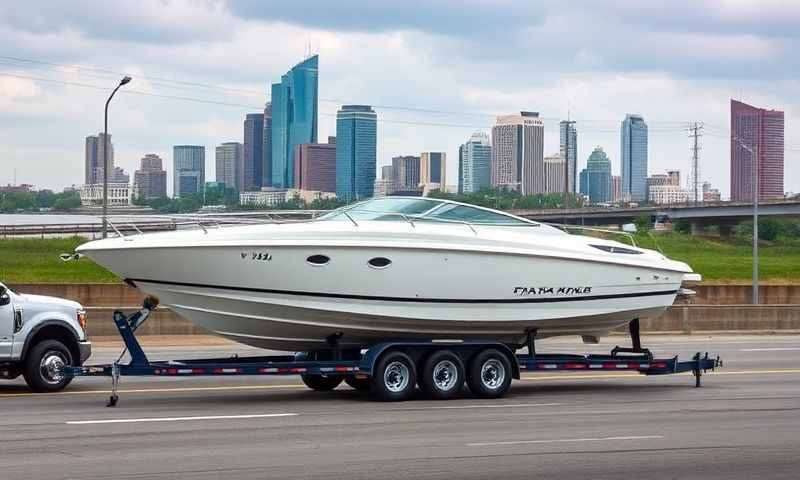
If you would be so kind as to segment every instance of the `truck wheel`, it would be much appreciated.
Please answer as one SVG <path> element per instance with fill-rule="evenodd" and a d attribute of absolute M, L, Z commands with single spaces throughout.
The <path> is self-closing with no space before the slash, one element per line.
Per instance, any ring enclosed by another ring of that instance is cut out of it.
<path fill-rule="evenodd" d="M 354 376 L 347 376 L 344 380 L 347 385 L 354 389 L 358 391 L 369 391 L 371 387 L 370 378 L 358 378 Z"/>
<path fill-rule="evenodd" d="M 72 355 L 67 347 L 58 340 L 45 340 L 36 344 L 30 349 L 24 362 L 23 375 L 30 389 L 36 392 L 55 392 L 63 389 L 71 382 L 72 377 L 67 376 L 61 371 L 64 367 L 73 365 Z"/>
<path fill-rule="evenodd" d="M 401 401 L 409 399 L 413 394 L 416 382 L 416 373 L 414 363 L 409 356 L 404 353 L 397 351 L 391 351 L 384 354 L 378 362 L 371 378 L 372 386 L 373 390 L 380 400 L 387 401 Z"/>
<path fill-rule="evenodd" d="M 343 380 L 341 376 L 325 376 L 317 374 L 302 374 L 301 378 L 304 384 L 313 390 L 318 391 L 330 391 L 336 388 Z"/>
<path fill-rule="evenodd" d="M 464 370 L 463 363 L 457 355 L 448 350 L 440 350 L 432 353 L 424 362 L 420 376 L 420 385 L 425 394 L 434 399 L 449 399 L 455 397 L 460 392 L 464 382 Z"/>
<path fill-rule="evenodd" d="M 507 357 L 502 353 L 495 349 L 487 349 L 479 352 L 470 362 L 467 382 L 470 389 L 475 396 L 483 398 L 498 398 L 505 394 L 509 387 L 512 379 L 512 372 L 511 365 Z"/>

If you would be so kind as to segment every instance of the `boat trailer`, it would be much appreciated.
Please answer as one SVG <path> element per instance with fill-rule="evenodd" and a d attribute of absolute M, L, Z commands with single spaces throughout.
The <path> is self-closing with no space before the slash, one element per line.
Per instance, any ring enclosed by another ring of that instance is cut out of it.
<path fill-rule="evenodd" d="M 583 371 L 631 371 L 646 375 L 661 375 L 690 372 L 695 376 L 695 387 L 701 387 L 701 375 L 722 366 L 720 358 L 697 352 L 691 360 L 679 361 L 678 356 L 656 360 L 650 351 L 641 348 L 638 318 L 630 322 L 630 332 L 633 348 L 615 347 L 609 355 L 538 354 L 535 347 L 535 330 L 528 331 L 526 344 L 517 347 L 527 346 L 528 354 L 517 354 L 507 345 L 493 341 L 453 341 L 441 340 L 419 341 L 388 341 L 371 345 L 356 358 L 345 358 L 336 346 L 336 335 L 331 338 L 331 351 L 328 359 L 310 358 L 306 354 L 245 357 L 234 356 L 225 358 L 155 361 L 149 360 L 135 334 L 136 330 L 145 322 L 158 305 L 158 300 L 150 295 L 144 301 L 141 309 L 129 315 L 118 310 L 113 313 L 113 319 L 125 346 L 117 361 L 110 364 L 65 367 L 64 374 L 74 377 L 85 376 L 111 377 L 112 387 L 107 407 L 116 406 L 119 400 L 119 382 L 121 376 L 157 376 L 162 377 L 264 375 L 302 375 L 345 378 L 352 377 L 363 382 L 369 382 L 386 352 L 402 351 L 420 362 L 435 352 L 444 351 L 453 352 L 467 363 L 468 359 L 476 357 L 479 352 L 491 351 L 508 357 L 512 378 L 519 379 L 521 372 Z M 490 395 L 477 395 L 487 398 L 500 397 L 507 389 L 507 383 L 505 388 Z M 121 362 L 126 353 L 130 353 L 130 362 Z M 471 391 L 475 392 L 468 378 Z"/>

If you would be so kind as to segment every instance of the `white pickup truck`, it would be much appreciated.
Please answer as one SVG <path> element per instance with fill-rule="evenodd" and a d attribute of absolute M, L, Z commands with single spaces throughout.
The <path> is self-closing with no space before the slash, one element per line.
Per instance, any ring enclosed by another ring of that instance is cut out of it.
<path fill-rule="evenodd" d="M 31 389 L 38 392 L 53 392 L 65 388 L 73 378 L 62 375 L 62 368 L 67 365 L 81 365 L 91 354 L 91 345 L 86 336 L 86 313 L 80 304 L 73 301 L 52 297 L 17 293 L 0 283 L 0 378 L 13 379 L 22 374 Z"/>

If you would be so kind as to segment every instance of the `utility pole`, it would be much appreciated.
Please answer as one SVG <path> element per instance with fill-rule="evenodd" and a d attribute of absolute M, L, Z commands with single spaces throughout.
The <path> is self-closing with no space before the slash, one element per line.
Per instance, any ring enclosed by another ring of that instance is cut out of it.
<path fill-rule="evenodd" d="M 701 147 L 699 143 L 699 139 L 702 135 L 703 123 L 695 121 L 689 125 L 689 135 L 692 140 L 692 178 L 693 200 L 695 204 L 702 200 L 700 192 L 699 165 L 699 151 Z"/>
<path fill-rule="evenodd" d="M 753 228 L 752 251 L 753 264 L 752 267 L 752 302 L 755 306 L 759 304 L 759 272 L 758 235 L 759 197 L 759 147 L 761 136 L 761 127 L 759 122 L 756 137 L 756 142 L 755 149 L 751 148 L 738 137 L 732 137 L 741 147 L 749 152 L 753 160 L 751 162 L 751 170 L 753 185 Z"/>

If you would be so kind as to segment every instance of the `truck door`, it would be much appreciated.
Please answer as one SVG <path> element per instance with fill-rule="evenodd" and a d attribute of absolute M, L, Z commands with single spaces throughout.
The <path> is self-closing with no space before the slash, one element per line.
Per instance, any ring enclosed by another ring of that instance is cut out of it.
<path fill-rule="evenodd" d="M 0 359 L 5 359 L 10 357 L 11 353 L 14 324 L 14 308 L 12 300 L 12 294 L 5 287 L 0 284 Z"/>

